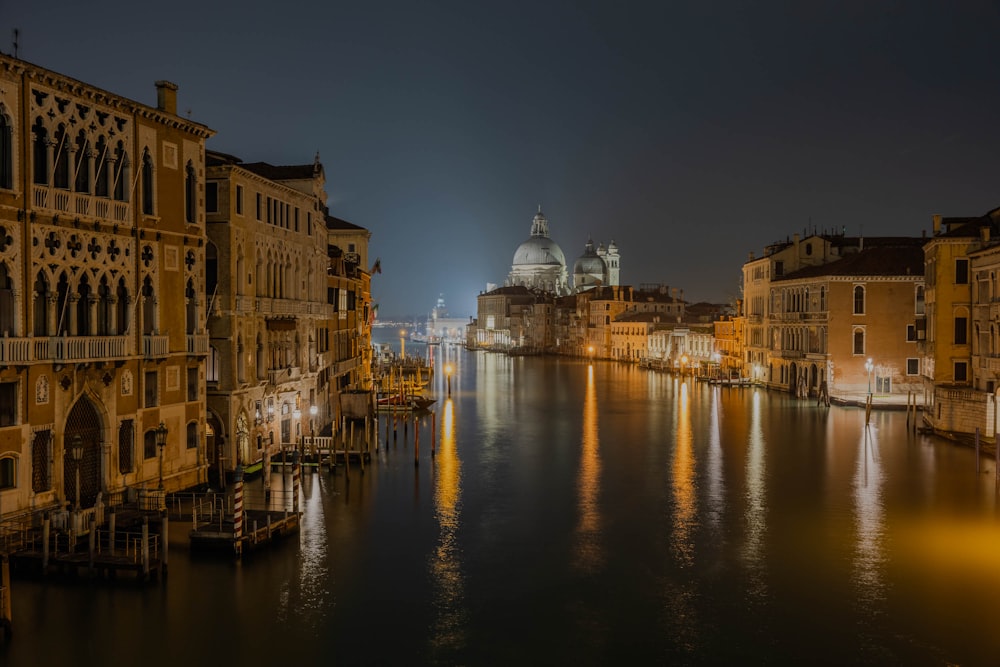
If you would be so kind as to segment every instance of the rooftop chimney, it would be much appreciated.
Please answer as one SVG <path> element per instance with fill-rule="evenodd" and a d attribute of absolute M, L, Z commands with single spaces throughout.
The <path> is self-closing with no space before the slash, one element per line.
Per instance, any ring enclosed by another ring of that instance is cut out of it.
<path fill-rule="evenodd" d="M 941 230 L 942 216 L 935 214 L 933 217 L 933 234 L 938 235 Z"/>
<path fill-rule="evenodd" d="M 175 84 L 166 80 L 162 80 L 155 83 L 157 90 L 157 109 L 175 116 L 177 113 L 177 96 L 176 92 L 179 87 Z"/>

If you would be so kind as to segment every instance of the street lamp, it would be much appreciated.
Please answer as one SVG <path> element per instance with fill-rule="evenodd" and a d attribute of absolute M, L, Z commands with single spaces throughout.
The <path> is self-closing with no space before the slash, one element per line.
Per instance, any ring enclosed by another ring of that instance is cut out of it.
<path fill-rule="evenodd" d="M 865 364 L 865 368 L 868 374 L 868 393 L 870 397 L 872 393 L 871 379 L 872 373 L 874 367 L 872 359 L 868 358 Z"/>
<path fill-rule="evenodd" d="M 159 450 L 159 456 L 160 460 L 159 465 L 159 490 L 164 490 L 163 475 L 163 464 L 164 450 L 166 445 L 168 429 L 162 421 L 155 430 L 155 443 Z"/>
<path fill-rule="evenodd" d="M 293 417 L 296 422 L 296 436 L 295 447 L 296 451 L 293 457 L 293 462 L 298 458 L 299 454 L 301 440 L 302 436 L 301 421 L 302 411 L 298 408 L 293 409 Z"/>
<path fill-rule="evenodd" d="M 687 364 L 689 360 L 687 355 L 685 353 L 681 358 L 681 373 L 682 379 L 685 374 Z"/>
<path fill-rule="evenodd" d="M 451 396 L 451 385 L 452 367 L 449 363 L 445 366 L 445 370 L 447 378 L 447 394 L 450 399 Z"/>
<path fill-rule="evenodd" d="M 401 350 L 400 355 L 401 359 L 405 359 L 405 338 L 406 330 L 401 328 L 400 332 L 400 336 Z"/>
<path fill-rule="evenodd" d="M 70 450 L 70 454 L 75 464 L 75 508 L 78 512 L 80 508 L 80 471 L 84 448 L 82 438 L 79 434 L 75 434 L 72 438 L 72 445 Z"/>

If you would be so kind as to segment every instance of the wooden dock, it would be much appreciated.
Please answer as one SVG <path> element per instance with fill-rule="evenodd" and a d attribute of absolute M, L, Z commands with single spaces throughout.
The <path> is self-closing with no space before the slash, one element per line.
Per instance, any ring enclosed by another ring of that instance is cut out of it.
<path fill-rule="evenodd" d="M 299 512 L 245 509 L 242 536 L 237 539 L 235 525 L 235 518 L 233 514 L 217 514 L 196 522 L 189 534 L 191 549 L 196 550 L 203 550 L 236 555 L 257 549 L 298 531 L 299 525 Z"/>

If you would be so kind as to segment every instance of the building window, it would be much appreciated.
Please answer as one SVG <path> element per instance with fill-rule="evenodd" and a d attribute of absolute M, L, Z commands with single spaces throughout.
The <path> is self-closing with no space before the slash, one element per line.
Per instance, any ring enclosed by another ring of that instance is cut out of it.
<path fill-rule="evenodd" d="M 118 465 L 120 474 L 126 474 L 132 472 L 134 468 L 134 424 L 132 420 L 128 419 L 121 422 L 118 435 Z"/>
<path fill-rule="evenodd" d="M 811 256 L 813 251 L 811 243 L 806 243 L 805 246 L 805 253 L 807 256 Z"/>
<path fill-rule="evenodd" d="M 188 367 L 187 372 L 187 400 L 190 402 L 197 401 L 199 397 L 199 371 L 198 367 Z"/>
<path fill-rule="evenodd" d="M 964 345 L 968 343 L 968 326 L 966 317 L 955 317 L 954 322 L 954 343 L 957 345 Z"/>
<path fill-rule="evenodd" d="M 295 207 L 294 212 L 294 232 L 300 232 L 300 209 L 297 207 Z"/>
<path fill-rule="evenodd" d="M 7 456 L 0 459 L 0 489 L 9 489 L 16 487 L 16 459 L 12 456 Z"/>
<path fill-rule="evenodd" d="M 906 327 L 906 342 L 914 342 L 917 340 L 916 325 L 914 324 L 908 324 Z"/>
<path fill-rule="evenodd" d="M 925 314 L 925 289 L 923 285 L 918 285 L 915 289 L 915 314 L 920 315 Z"/>
<path fill-rule="evenodd" d="M 12 126 L 4 112 L 4 108 L 0 107 L 0 188 L 7 189 L 12 189 L 13 185 L 13 137 Z"/>
<path fill-rule="evenodd" d="M 955 259 L 955 284 L 969 284 L 969 259 Z"/>
<path fill-rule="evenodd" d="M 151 429 L 144 432 L 143 451 L 143 456 L 145 460 L 156 458 L 157 453 L 155 429 Z"/>
<path fill-rule="evenodd" d="M 16 425 L 17 405 L 17 382 L 2 382 L 0 385 L 0 427 L 11 426 Z"/>
<path fill-rule="evenodd" d="M 243 204 L 244 190 L 242 185 L 236 185 L 235 190 L 235 211 L 237 215 L 243 215 Z"/>
<path fill-rule="evenodd" d="M 187 449 L 196 449 L 198 446 L 198 433 L 197 422 L 191 422 L 187 424 L 186 439 Z"/>
<path fill-rule="evenodd" d="M 210 346 L 207 367 L 207 382 L 219 382 L 221 358 L 218 349 L 214 346 Z"/>
<path fill-rule="evenodd" d="M 775 261 L 774 266 L 774 276 L 777 277 L 783 276 L 783 261 Z"/>
<path fill-rule="evenodd" d="M 268 224 L 271 224 L 273 220 L 273 201 L 271 197 L 267 197 L 266 202 L 266 220 Z"/>
<path fill-rule="evenodd" d="M 142 188 L 141 192 L 142 196 L 142 210 L 145 215 L 154 215 L 153 172 L 153 162 L 148 149 L 143 152 L 141 170 Z"/>
<path fill-rule="evenodd" d="M 853 355 L 863 355 L 865 347 L 865 339 L 864 330 L 860 329 L 856 329 L 853 334 Z"/>
<path fill-rule="evenodd" d="M 853 313 L 857 315 L 864 314 L 865 312 L 865 288 L 859 284 L 854 287 L 854 297 L 853 302 L 854 306 Z"/>
<path fill-rule="evenodd" d="M 263 203 L 262 196 L 260 193 L 256 193 L 256 221 L 262 221 L 262 205 Z"/>
<path fill-rule="evenodd" d="M 158 403 L 157 373 L 153 371 L 151 372 L 146 372 L 144 376 L 144 407 L 156 407 Z"/>
<path fill-rule="evenodd" d="M 185 171 L 185 187 L 184 191 L 185 201 L 185 218 L 188 223 L 197 223 L 196 210 L 196 175 L 195 170 L 191 162 L 188 162 Z"/>
<path fill-rule="evenodd" d="M 51 488 L 49 460 L 50 462 L 51 430 L 43 430 L 35 433 L 32 443 L 31 455 L 32 459 L 32 492 L 37 493 L 43 493 Z"/>
<path fill-rule="evenodd" d="M 219 213 L 218 190 L 218 183 L 214 182 L 206 183 L 206 213 Z"/>
<path fill-rule="evenodd" d="M 919 358 L 907 358 L 906 363 L 906 374 L 909 376 L 914 376 L 919 374 Z"/>
<path fill-rule="evenodd" d="M 955 362 L 954 367 L 954 380 L 957 382 L 967 382 L 967 362 Z"/>

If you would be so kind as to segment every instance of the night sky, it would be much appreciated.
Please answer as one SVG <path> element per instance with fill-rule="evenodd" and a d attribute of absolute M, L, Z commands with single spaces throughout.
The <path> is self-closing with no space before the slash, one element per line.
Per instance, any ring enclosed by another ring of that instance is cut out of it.
<path fill-rule="evenodd" d="M 207 148 L 274 164 L 309 164 L 318 150 L 326 171 L 330 213 L 372 230 L 371 260 L 381 256 L 383 272 L 372 283 L 383 316 L 427 313 L 442 292 L 454 317 L 475 313 L 475 297 L 489 282 L 502 283 L 517 245 L 529 236 L 532 217 L 540 204 L 571 269 L 589 237 L 620 246 L 623 284 L 664 283 L 684 289 L 686 300 L 728 301 L 739 295 L 740 264 L 771 242 L 805 231 L 845 231 L 851 235 L 917 235 L 930 230 L 932 215 L 980 215 L 1000 204 L 1000 10 L 995 2 L 666 2 L 317 2 L 273 1 L 151 3 L 0 0 L 0 51 L 10 54 L 13 28 L 20 29 L 20 58 L 155 107 L 155 80 L 175 81 L 181 113 L 218 131 Z"/>

